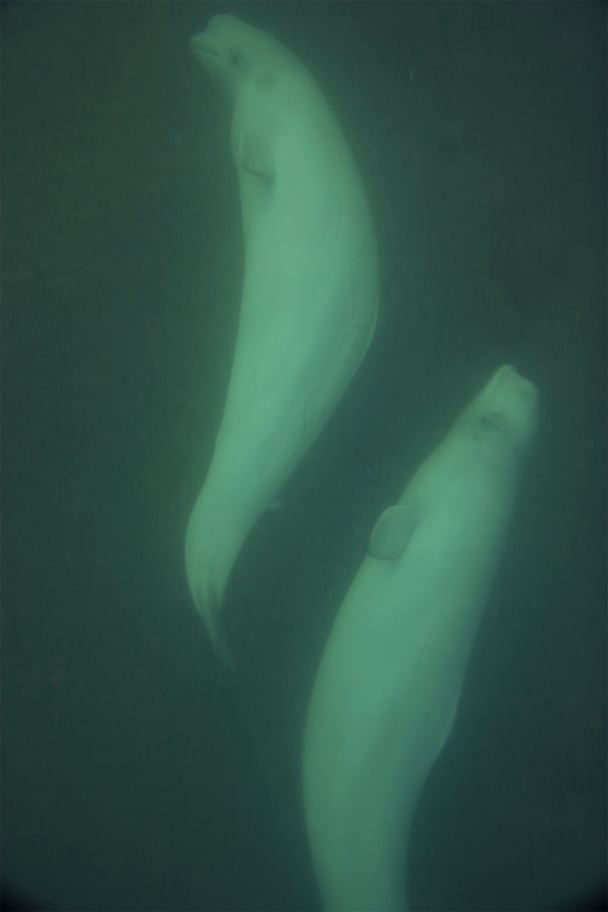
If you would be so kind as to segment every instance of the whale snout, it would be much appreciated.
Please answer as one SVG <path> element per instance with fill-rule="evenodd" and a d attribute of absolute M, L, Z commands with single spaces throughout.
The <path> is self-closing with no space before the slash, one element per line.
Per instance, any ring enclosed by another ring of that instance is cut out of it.
<path fill-rule="evenodd" d="M 517 391 L 523 395 L 527 395 L 534 399 L 537 395 L 537 391 L 535 386 L 532 382 L 521 375 L 515 367 L 509 364 L 503 364 L 495 371 L 488 384 L 487 390 L 493 394 L 507 393 Z"/>
<path fill-rule="evenodd" d="M 490 404 L 507 417 L 521 443 L 528 444 L 535 434 L 538 420 L 539 402 L 539 393 L 535 384 L 523 376 L 512 365 L 506 364 L 501 366 L 495 371 L 482 395 L 483 403 Z"/>

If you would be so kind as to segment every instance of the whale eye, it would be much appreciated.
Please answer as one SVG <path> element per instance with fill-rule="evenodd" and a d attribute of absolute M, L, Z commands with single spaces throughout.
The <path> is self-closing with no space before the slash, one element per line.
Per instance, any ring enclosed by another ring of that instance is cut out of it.
<path fill-rule="evenodd" d="M 501 422 L 501 417 L 499 412 L 495 411 L 488 411 L 481 414 L 479 420 L 479 424 L 482 430 L 487 431 L 491 431 L 498 428 Z"/>
<path fill-rule="evenodd" d="M 230 64 L 235 67 L 239 67 L 242 62 L 242 54 L 238 50 L 234 48 L 230 50 L 229 55 Z"/>

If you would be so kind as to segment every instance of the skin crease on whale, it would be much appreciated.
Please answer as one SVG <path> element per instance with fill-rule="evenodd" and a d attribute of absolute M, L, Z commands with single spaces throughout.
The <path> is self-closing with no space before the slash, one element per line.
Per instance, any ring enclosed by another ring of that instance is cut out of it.
<path fill-rule="evenodd" d="M 371 533 L 367 554 L 336 616 L 315 679 L 303 741 L 303 800 L 312 858 L 325 908 L 337 912 L 407 911 L 406 861 L 412 820 L 421 790 L 453 727 L 467 665 L 510 522 L 522 465 L 537 426 L 538 398 L 536 388 L 508 365 L 498 369 L 456 422 L 447 436 L 413 476 L 399 501 L 382 513 Z"/>
<path fill-rule="evenodd" d="M 244 248 L 244 277 L 238 330 L 225 406 L 207 474 L 191 513 L 186 533 L 185 562 L 190 592 L 218 653 L 231 664 L 233 660 L 221 619 L 225 588 L 237 556 L 255 521 L 272 503 L 331 415 L 366 353 L 376 328 L 378 305 L 378 276 L 375 234 L 365 193 L 351 152 L 334 115 L 315 81 L 294 55 L 270 35 L 229 15 L 214 15 L 206 30 L 192 39 L 192 50 L 203 68 L 224 91 L 233 109 L 230 146 L 239 182 Z"/>

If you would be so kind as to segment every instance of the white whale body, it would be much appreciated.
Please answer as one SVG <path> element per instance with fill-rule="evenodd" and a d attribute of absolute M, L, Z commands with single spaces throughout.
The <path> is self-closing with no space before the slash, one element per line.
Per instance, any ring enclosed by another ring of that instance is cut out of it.
<path fill-rule="evenodd" d="M 230 571 L 254 522 L 273 500 L 326 422 L 363 358 L 374 334 L 378 307 L 378 283 L 375 234 L 366 198 L 352 155 L 333 114 L 316 83 L 293 54 L 271 36 L 231 16 L 214 15 L 205 31 L 191 40 L 194 54 L 208 73 L 223 85 L 232 101 L 231 149 L 238 176 L 245 251 L 244 275 L 239 327 L 225 406 L 208 473 L 193 508 L 186 532 L 185 561 L 190 591 L 217 650 L 227 656 L 228 650 L 220 619 L 223 597 Z"/>
<path fill-rule="evenodd" d="M 512 512 L 522 460 L 537 426 L 538 395 L 535 387 L 509 366 L 500 367 L 456 422 L 449 434 L 415 474 L 398 503 L 383 512 L 370 535 L 369 551 L 338 612 L 316 675 L 303 742 L 303 800 L 313 861 L 325 908 L 350 911 L 407 910 L 405 866 L 411 823 L 421 789 L 454 724 L 465 671 Z"/>

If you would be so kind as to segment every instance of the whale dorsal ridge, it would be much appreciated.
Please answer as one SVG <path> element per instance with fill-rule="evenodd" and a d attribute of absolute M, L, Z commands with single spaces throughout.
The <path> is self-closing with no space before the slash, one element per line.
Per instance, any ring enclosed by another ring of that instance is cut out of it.
<path fill-rule="evenodd" d="M 371 533 L 368 549 L 369 555 L 379 560 L 395 560 L 400 558 L 406 549 L 417 522 L 417 511 L 412 503 L 393 505 L 382 512 Z"/>

